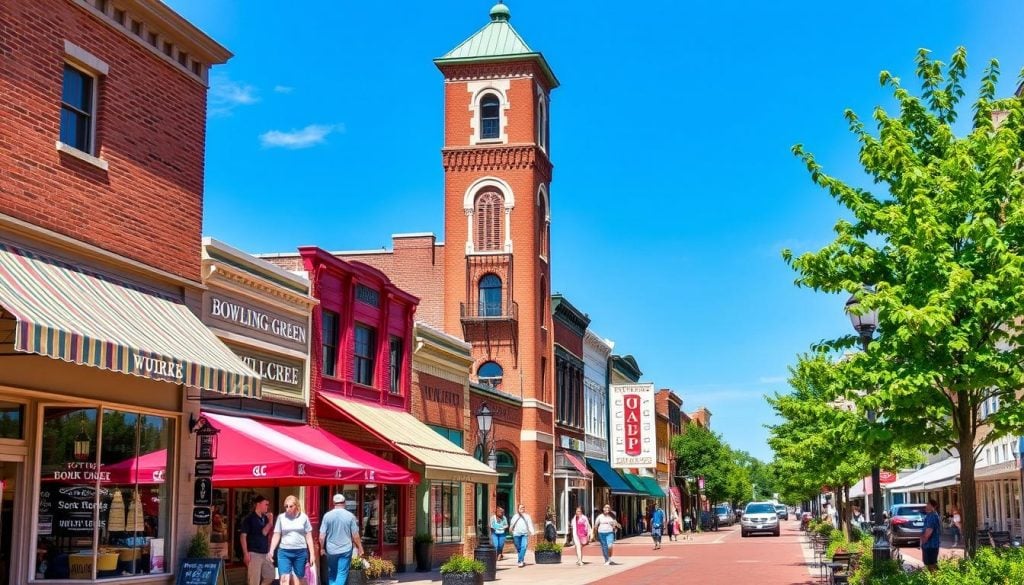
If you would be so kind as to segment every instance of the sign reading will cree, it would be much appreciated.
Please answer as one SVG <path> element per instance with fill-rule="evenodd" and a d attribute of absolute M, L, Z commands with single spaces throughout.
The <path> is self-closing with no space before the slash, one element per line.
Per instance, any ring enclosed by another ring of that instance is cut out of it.
<path fill-rule="evenodd" d="M 616 468 L 643 468 L 656 466 L 655 409 L 655 390 L 653 384 L 610 385 L 610 409 L 611 467 Z"/>
<path fill-rule="evenodd" d="M 205 309 L 210 318 L 231 324 L 263 335 L 278 341 L 285 341 L 285 345 L 294 346 L 299 349 L 305 349 L 308 339 L 306 323 L 296 319 L 288 318 L 238 300 L 212 293 L 207 296 L 208 301 Z"/>
<path fill-rule="evenodd" d="M 305 364 L 302 360 L 292 359 L 282 356 L 271 355 L 242 348 L 229 344 L 233 352 L 241 358 L 244 363 L 261 376 L 264 386 L 271 386 L 296 392 L 297 397 L 301 398 L 305 380 Z"/>

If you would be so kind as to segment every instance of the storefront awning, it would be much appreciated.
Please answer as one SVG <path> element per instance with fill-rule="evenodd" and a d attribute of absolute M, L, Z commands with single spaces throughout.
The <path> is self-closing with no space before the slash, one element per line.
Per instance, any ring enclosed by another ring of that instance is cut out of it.
<path fill-rule="evenodd" d="M 1017 479 L 1019 472 L 1018 462 L 1014 460 L 1008 460 L 1001 463 L 991 465 L 981 466 L 976 465 L 975 472 L 975 480 Z"/>
<path fill-rule="evenodd" d="M 616 470 L 612 468 L 608 462 L 596 459 L 586 458 L 587 464 L 593 469 L 596 474 L 607 486 L 613 494 L 630 495 L 635 495 L 636 491 L 630 486 Z"/>
<path fill-rule="evenodd" d="M 407 412 L 379 407 L 335 396 L 329 396 L 321 394 L 319 400 L 348 420 L 410 458 L 424 466 L 424 479 L 444 481 L 461 481 L 493 484 L 497 482 L 497 473 Z"/>
<path fill-rule="evenodd" d="M 218 487 L 319 485 L 352 483 L 417 484 L 418 475 L 368 452 L 322 430 L 303 425 L 293 425 L 211 413 L 203 413 L 214 427 L 220 429 L 218 446 L 219 452 L 214 465 L 213 484 Z"/>
<path fill-rule="evenodd" d="M 945 486 L 936 484 L 953 480 L 953 482 L 944 485 L 952 485 L 956 483 L 955 479 L 960 469 L 960 457 L 952 457 L 931 464 L 891 483 L 883 486 L 886 490 L 895 491 L 905 491 L 916 492 L 937 489 Z"/>
<path fill-rule="evenodd" d="M 655 478 L 644 476 L 638 476 L 645 489 L 646 493 L 657 498 L 664 498 L 665 494 Z"/>
<path fill-rule="evenodd" d="M 579 473 L 585 477 L 590 477 L 592 474 L 587 468 L 585 464 L 580 460 L 580 458 L 573 454 L 565 451 L 562 452 L 565 457 L 573 466 Z"/>
<path fill-rule="evenodd" d="M 639 476 L 626 472 L 622 474 L 626 481 L 637 495 L 648 495 L 646 487 L 641 480 Z"/>
<path fill-rule="evenodd" d="M 16 322 L 13 348 L 19 352 L 36 354 L 77 364 L 164 381 L 235 396 L 260 397 L 260 377 L 212 334 L 200 320 L 180 300 L 76 267 L 51 257 L 5 243 L 0 243 L 0 309 L 6 310 Z"/>

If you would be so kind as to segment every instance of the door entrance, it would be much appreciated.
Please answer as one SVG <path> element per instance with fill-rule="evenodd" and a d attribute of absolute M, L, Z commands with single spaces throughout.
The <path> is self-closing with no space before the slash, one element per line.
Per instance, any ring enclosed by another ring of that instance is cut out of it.
<path fill-rule="evenodd" d="M 17 499 L 21 496 L 18 492 L 21 471 L 23 466 L 23 462 L 0 461 L 0 585 L 8 585 L 20 581 L 13 576 L 12 572 L 17 564 L 12 561 L 13 545 L 13 535 L 14 517 Z"/>

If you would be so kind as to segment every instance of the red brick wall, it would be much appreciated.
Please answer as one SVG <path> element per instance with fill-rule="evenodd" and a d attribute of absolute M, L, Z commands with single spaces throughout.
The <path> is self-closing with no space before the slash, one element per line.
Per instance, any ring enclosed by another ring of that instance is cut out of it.
<path fill-rule="evenodd" d="M 0 211 L 33 224 L 47 228 L 192 280 L 199 281 L 205 135 L 206 88 L 74 5 L 64 0 L 3 0 L 0 9 Z M 111 69 L 99 82 L 96 133 L 97 154 L 110 164 L 107 171 L 55 150 L 60 128 L 60 109 L 65 38 L 107 63 Z"/>
<path fill-rule="evenodd" d="M 577 357 L 582 361 L 583 351 L 583 337 L 556 319 L 554 321 L 554 334 L 555 342 Z"/>

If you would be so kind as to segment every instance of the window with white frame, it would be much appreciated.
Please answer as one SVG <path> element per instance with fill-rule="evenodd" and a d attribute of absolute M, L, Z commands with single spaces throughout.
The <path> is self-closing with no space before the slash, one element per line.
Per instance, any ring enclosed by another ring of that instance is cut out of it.
<path fill-rule="evenodd" d="M 480 105 L 480 138 L 483 140 L 492 140 L 500 138 L 500 113 L 501 107 L 499 97 L 492 93 L 487 93 L 481 98 Z"/>

